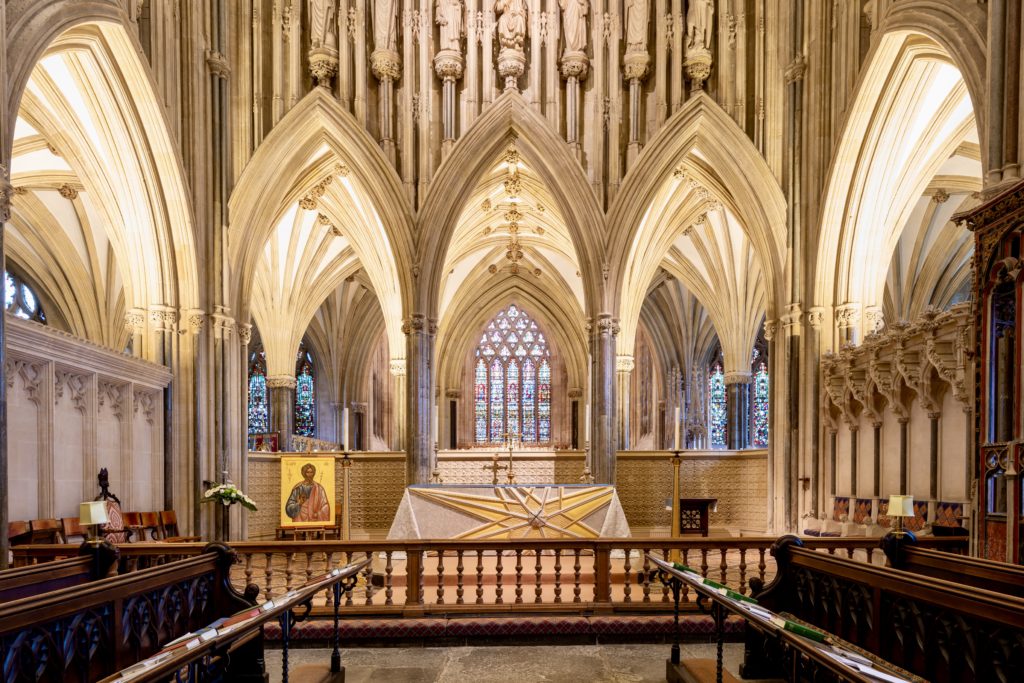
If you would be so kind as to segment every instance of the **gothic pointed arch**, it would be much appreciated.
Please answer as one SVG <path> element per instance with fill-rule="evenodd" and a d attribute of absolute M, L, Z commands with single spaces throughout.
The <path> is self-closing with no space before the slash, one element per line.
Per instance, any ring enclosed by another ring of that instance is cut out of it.
<path fill-rule="evenodd" d="M 89 211 L 78 205 L 79 218 L 90 215 L 110 246 L 119 274 L 108 276 L 120 288 L 99 304 L 107 307 L 123 293 L 126 309 L 166 306 L 190 309 L 200 307 L 198 264 L 190 194 L 181 161 L 152 74 L 123 12 L 109 3 L 43 2 L 31 12 L 13 13 L 5 45 L 25 47 L 16 54 L 8 52 L 12 86 L 6 104 L 3 163 L 12 167 L 12 183 L 28 193 L 59 187 L 66 202 L 79 197 Z M 19 169 L 16 128 L 45 132 L 45 143 L 56 152 L 53 165 Z M 84 279 L 70 267 L 61 283 L 69 288 L 68 296 L 74 298 Z M 114 345 L 120 332 L 90 330 L 91 340 Z M 80 294 L 87 297 L 102 276 L 90 272 L 91 280 Z M 73 308 L 91 308 L 90 301 L 72 303 L 65 315 L 74 318 Z M 34 229 L 30 221 L 20 221 L 23 232 Z M 87 257 L 71 252 L 65 256 L 87 261 Z M 115 328 L 123 325 L 123 320 L 105 321 Z M 98 116 L 105 117 L 103 126 L 93 125 Z M 23 247 L 32 241 L 31 236 L 23 235 Z M 38 258 L 50 258 L 39 249 Z"/>
<path fill-rule="evenodd" d="M 879 38 L 864 68 L 831 165 L 823 196 L 819 235 L 814 255 L 814 303 L 835 319 L 825 340 L 834 346 L 847 341 L 858 341 L 883 326 L 887 298 L 913 289 L 923 270 L 906 277 L 902 263 L 922 236 L 946 230 L 946 239 L 963 240 L 965 235 L 949 222 L 957 207 L 969 203 L 971 190 L 980 186 L 985 154 L 977 154 L 981 137 L 968 84 L 947 51 L 932 38 L 918 31 L 890 31 Z M 959 249 L 941 249 L 940 264 L 933 253 L 929 270 L 958 269 L 966 259 Z M 924 263 L 929 255 L 925 249 L 919 259 Z M 935 239 L 924 242 L 930 248 Z M 893 274 L 906 281 L 893 280 Z"/>
<path fill-rule="evenodd" d="M 649 143 L 625 179 L 608 216 L 609 291 L 623 327 L 618 340 L 620 353 L 629 353 L 648 286 L 670 250 L 673 237 L 694 223 L 703 224 L 708 213 L 715 212 L 742 232 L 763 280 L 764 304 L 771 313 L 786 299 L 782 275 L 786 240 L 786 203 L 781 189 L 765 161 L 742 130 L 708 95 L 702 93 L 690 98 Z"/>
<path fill-rule="evenodd" d="M 877 31 L 881 35 L 891 32 L 914 31 L 928 36 L 943 48 L 964 78 L 978 120 L 979 128 L 985 130 L 985 113 L 987 30 L 988 17 L 984 3 L 972 3 L 959 0 L 905 0 L 890 5 Z M 982 163 L 987 164 L 987 157 L 982 154 Z M 870 61 L 873 56 L 869 53 L 865 61 Z"/>
<path fill-rule="evenodd" d="M 384 308 L 392 354 L 402 359 L 406 345 L 399 324 L 413 293 L 413 221 L 409 203 L 396 173 L 370 135 L 324 88 L 315 88 L 288 112 L 264 140 L 243 171 L 229 201 L 229 253 L 236 279 L 235 301 L 240 311 L 249 312 L 257 271 L 266 246 L 286 211 L 312 193 L 311 211 L 321 211 L 315 216 L 322 226 L 329 226 L 349 241 L 370 278 Z"/>
<path fill-rule="evenodd" d="M 463 210 L 479 181 L 513 140 L 522 158 L 552 195 L 569 233 L 583 282 L 584 296 L 588 313 L 597 310 L 601 268 L 603 261 L 602 239 L 604 219 L 597 199 L 578 162 L 570 152 L 565 142 L 519 93 L 506 92 L 494 102 L 459 141 L 442 164 L 431 182 L 431 189 L 424 200 L 418 221 L 419 246 L 417 260 L 421 267 L 416 306 L 431 317 L 438 316 L 442 282 L 445 271 L 445 256 L 455 233 Z"/>

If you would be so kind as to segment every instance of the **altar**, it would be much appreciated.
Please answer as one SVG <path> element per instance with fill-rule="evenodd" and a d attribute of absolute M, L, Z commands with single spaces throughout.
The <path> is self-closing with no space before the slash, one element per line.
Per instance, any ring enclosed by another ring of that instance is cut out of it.
<path fill-rule="evenodd" d="M 604 537 L 629 537 L 630 530 L 614 486 L 579 484 L 554 485 L 508 484 L 439 484 L 408 486 L 405 491 L 387 539 L 453 539 L 476 540 L 551 539 L 586 539 Z"/>

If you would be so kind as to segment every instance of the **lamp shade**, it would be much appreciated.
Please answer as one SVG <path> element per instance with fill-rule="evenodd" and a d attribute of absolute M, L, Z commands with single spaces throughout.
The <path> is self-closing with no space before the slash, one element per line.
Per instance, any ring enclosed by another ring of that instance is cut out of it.
<path fill-rule="evenodd" d="M 84 502 L 80 504 L 79 523 L 82 525 L 100 525 L 105 524 L 109 521 L 106 508 L 106 503 L 103 501 L 92 501 L 90 502 Z"/>
<path fill-rule="evenodd" d="M 887 515 L 891 517 L 914 517 L 913 496 L 907 495 L 890 495 Z"/>

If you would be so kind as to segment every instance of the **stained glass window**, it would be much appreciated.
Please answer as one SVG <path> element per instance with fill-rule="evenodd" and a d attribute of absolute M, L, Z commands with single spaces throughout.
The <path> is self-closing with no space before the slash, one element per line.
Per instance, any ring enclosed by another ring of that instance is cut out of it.
<path fill-rule="evenodd" d="M 266 379 L 267 375 L 265 356 L 263 349 L 259 349 L 250 355 L 248 387 L 249 385 L 248 408 L 248 433 L 253 434 L 261 434 L 269 432 L 269 405 Z"/>
<path fill-rule="evenodd" d="M 475 365 L 475 376 L 474 380 L 475 388 L 475 405 L 474 409 L 475 419 L 475 441 L 480 442 L 487 441 L 487 368 L 483 358 L 478 358 Z"/>
<path fill-rule="evenodd" d="M 763 448 L 768 446 L 769 422 L 769 393 L 770 386 L 767 365 L 763 359 L 756 363 L 752 386 L 752 418 L 751 427 L 752 437 L 751 441 L 754 448 Z"/>
<path fill-rule="evenodd" d="M 294 417 L 294 434 L 311 437 L 315 436 L 316 417 L 315 404 L 315 392 L 313 360 L 311 354 L 306 350 L 304 345 L 300 345 L 297 356 L 296 369 L 296 383 Z"/>
<path fill-rule="evenodd" d="M 20 278 L 9 271 L 5 271 L 5 307 L 7 311 L 22 319 L 31 320 L 46 324 L 46 318 L 40 304 L 39 299 L 31 287 Z"/>
<path fill-rule="evenodd" d="M 714 448 L 722 448 L 726 446 L 726 428 L 727 424 L 726 391 L 724 379 L 724 371 L 720 362 L 716 362 L 709 370 L 708 377 L 708 396 L 709 408 L 708 412 L 709 420 L 710 446 Z"/>
<path fill-rule="evenodd" d="M 477 443 L 503 443 L 507 433 L 513 439 L 527 443 L 548 442 L 551 438 L 551 376 L 550 353 L 544 334 L 528 314 L 513 304 L 502 310 L 486 327 L 474 352 L 474 393 L 475 439 Z"/>

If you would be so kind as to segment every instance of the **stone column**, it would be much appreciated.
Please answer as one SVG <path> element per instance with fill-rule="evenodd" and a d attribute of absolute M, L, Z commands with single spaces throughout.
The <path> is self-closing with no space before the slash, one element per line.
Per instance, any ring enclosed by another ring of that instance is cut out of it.
<path fill-rule="evenodd" d="M 464 67 L 464 60 L 461 54 L 456 50 L 446 49 L 438 52 L 434 59 L 434 66 L 436 74 L 443 81 L 442 92 L 442 154 L 446 156 L 453 146 L 456 138 L 456 110 L 457 104 L 456 81 L 462 78 Z"/>
<path fill-rule="evenodd" d="M 858 438 L 859 426 L 855 423 L 851 422 L 849 426 L 850 436 L 850 468 L 851 480 L 849 490 L 851 496 L 857 496 L 857 490 L 858 454 Z"/>
<path fill-rule="evenodd" d="M 618 405 L 617 412 L 618 438 L 618 449 L 626 450 L 630 448 L 630 423 L 631 419 L 630 388 L 631 373 L 635 365 L 633 356 L 619 354 L 616 358 L 616 396 Z"/>
<path fill-rule="evenodd" d="M 592 323 L 590 332 L 591 374 L 591 468 L 595 482 L 599 484 L 615 484 L 616 465 L 615 410 L 616 406 L 615 365 L 615 353 L 616 339 L 619 329 L 618 321 L 604 312 Z"/>
<path fill-rule="evenodd" d="M 294 429 L 294 414 L 296 379 L 294 375 L 277 375 L 266 378 L 269 396 L 270 420 L 271 430 L 279 433 L 281 451 L 288 451 L 292 450 L 291 439 Z"/>
<path fill-rule="evenodd" d="M 391 449 L 399 451 L 406 450 L 406 436 L 407 366 L 406 359 L 391 359 L 389 363 L 389 371 L 392 378 L 392 401 L 393 431 Z"/>
<path fill-rule="evenodd" d="M 831 427 L 828 431 L 829 439 L 829 452 L 830 474 L 830 495 L 835 496 L 837 492 L 837 431 Z"/>
<path fill-rule="evenodd" d="M 432 424 L 433 384 L 432 370 L 436 325 L 436 321 L 426 319 L 423 314 L 413 314 L 403 322 L 403 331 L 407 336 L 407 342 L 406 441 L 406 485 L 429 483 L 433 466 L 433 445 Z"/>
<path fill-rule="evenodd" d="M 588 71 L 589 62 L 584 52 L 567 52 L 563 54 L 561 61 L 561 73 L 566 82 L 566 139 L 572 149 L 577 156 L 582 152 L 579 140 L 579 99 L 580 81 L 585 79 Z"/>
<path fill-rule="evenodd" d="M 881 431 L 882 423 L 877 421 L 872 423 L 873 427 L 873 496 L 877 498 L 880 494 L 881 455 Z"/>
<path fill-rule="evenodd" d="M 753 380 L 750 372 L 729 372 L 725 374 L 727 418 L 727 447 L 732 450 L 744 449 L 749 447 L 749 423 L 750 409 L 749 402 L 750 384 Z"/>
<path fill-rule="evenodd" d="M 939 458 L 939 430 L 941 411 L 933 411 L 928 413 L 930 421 L 930 448 L 929 452 L 930 456 L 929 479 L 929 495 L 933 506 L 938 499 L 938 480 Z"/>
<path fill-rule="evenodd" d="M 170 386 L 164 390 L 164 496 L 165 509 L 175 509 L 175 460 L 186 461 L 186 444 L 181 444 L 181 452 L 173 436 L 176 415 L 174 409 L 180 402 L 175 392 L 185 388 L 178 386 L 177 379 L 184 379 L 176 371 L 174 380 Z M 149 318 L 151 334 L 147 351 L 144 355 L 146 359 L 175 370 L 175 350 L 177 339 L 177 312 L 170 306 L 154 305 L 149 307 Z"/>
<path fill-rule="evenodd" d="M 629 104 L 629 135 L 627 149 L 627 168 L 631 166 L 638 156 L 642 147 L 640 140 L 642 83 L 649 71 L 650 57 L 646 51 L 627 51 L 624 57 L 624 75 L 629 84 L 630 99 Z"/>
<path fill-rule="evenodd" d="M 144 309 L 134 308 L 125 313 L 125 328 L 131 333 L 132 355 L 140 359 L 143 355 L 143 351 L 145 327 L 145 313 Z"/>
<path fill-rule="evenodd" d="M 6 531 L 8 526 L 8 474 L 6 380 L 6 333 L 4 316 L 0 314 L 0 569 L 7 569 L 9 560 L 9 543 Z M 4 240 L 7 222 L 10 217 L 10 203 L 13 190 L 6 165 L 0 163 L 0 265 L 5 265 L 5 247 Z M 0 83 L 6 84 L 6 72 L 0 68 Z M 4 65 L 6 49 L 0 53 L 0 65 Z M 0 29 L 5 28 L 4 18 L 0 16 Z M 0 143 L 1 150 L 4 143 Z"/>
<path fill-rule="evenodd" d="M 900 426 L 899 468 L 899 494 L 906 494 L 908 489 L 908 466 L 909 462 L 908 443 L 908 427 L 909 417 L 902 416 L 897 418 Z"/>
<path fill-rule="evenodd" d="M 401 74 L 401 57 L 396 51 L 388 49 L 379 49 L 370 54 L 371 70 L 380 83 L 378 108 L 380 139 L 380 144 L 386 156 L 394 166 L 396 160 L 396 151 L 393 120 L 393 98 L 394 82 L 398 80 Z"/>

